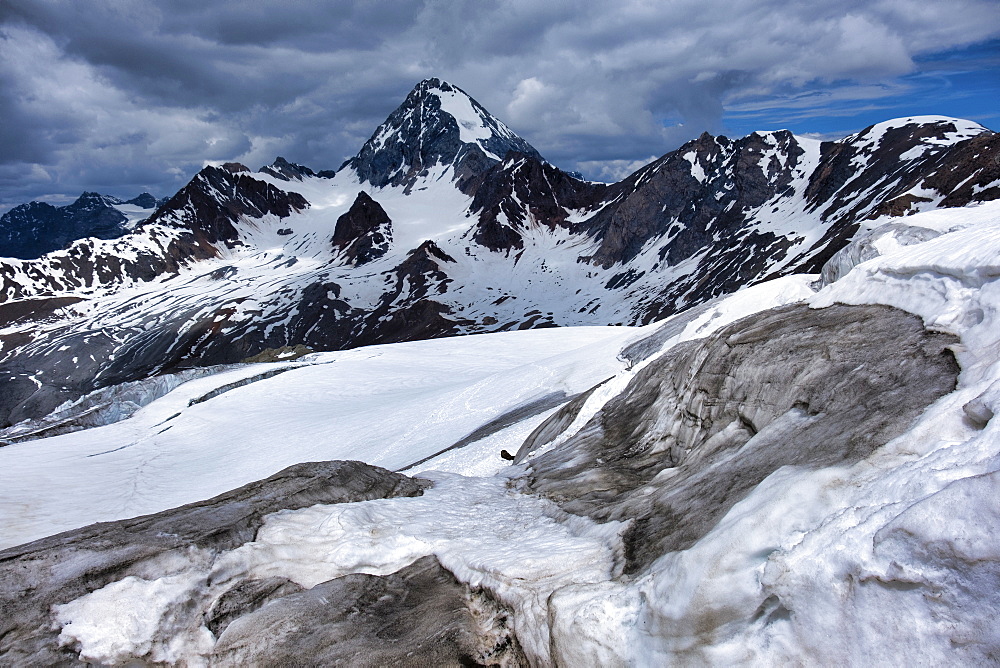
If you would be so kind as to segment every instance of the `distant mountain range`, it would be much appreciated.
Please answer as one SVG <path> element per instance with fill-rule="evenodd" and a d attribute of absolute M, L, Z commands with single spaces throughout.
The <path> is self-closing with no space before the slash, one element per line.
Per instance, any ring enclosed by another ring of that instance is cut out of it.
<path fill-rule="evenodd" d="M 998 198 L 1000 137 L 976 123 L 946 117 L 913 117 L 885 121 L 836 142 L 819 142 L 784 131 L 758 132 L 739 139 L 704 134 L 615 184 L 588 182 L 560 170 L 459 88 L 435 78 L 420 82 L 356 154 L 337 170 L 316 171 L 280 158 L 256 172 L 237 162 L 208 167 L 128 232 L 120 204 L 90 193 L 53 216 L 69 221 L 68 209 L 93 212 L 102 232 L 34 260 L 0 260 L 0 381 L 7 390 L 0 402 L 0 425 L 43 415 L 62 402 L 108 385 L 198 366 L 230 363 L 296 346 L 324 350 L 459 334 L 569 325 L 647 323 L 749 285 L 790 273 L 815 272 L 861 230 L 906 214 Z M 10 211 L 4 226 L 27 240 L 43 237 L 27 212 L 49 206 L 33 204 Z"/>
<path fill-rule="evenodd" d="M 0 256 L 23 259 L 36 259 L 47 253 L 65 248 L 70 244 L 80 239 L 90 237 L 107 240 L 117 238 L 127 233 L 139 222 L 149 217 L 155 209 L 166 201 L 145 193 L 126 201 L 93 192 L 85 192 L 71 204 L 59 207 L 43 202 L 34 201 L 15 207 L 0 217 Z"/>

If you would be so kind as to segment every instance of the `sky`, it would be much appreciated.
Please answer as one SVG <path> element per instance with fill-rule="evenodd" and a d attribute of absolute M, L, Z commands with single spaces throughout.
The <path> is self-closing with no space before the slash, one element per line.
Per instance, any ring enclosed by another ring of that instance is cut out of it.
<path fill-rule="evenodd" d="M 736 137 L 758 130 L 783 129 L 820 138 L 837 138 L 889 118 L 922 114 L 957 115 L 1000 131 L 1000 0 L 659 0 L 655 1 L 479 0 L 211 0 L 0 0 L 0 212 L 32 199 L 66 204 L 86 189 L 129 199 L 145 190 L 159 197 L 174 194 L 206 163 L 237 159 L 255 169 L 280 157 L 318 169 L 335 169 L 352 156 L 420 79 L 435 76 L 461 87 L 556 165 L 599 180 L 615 180 L 705 131 Z"/>

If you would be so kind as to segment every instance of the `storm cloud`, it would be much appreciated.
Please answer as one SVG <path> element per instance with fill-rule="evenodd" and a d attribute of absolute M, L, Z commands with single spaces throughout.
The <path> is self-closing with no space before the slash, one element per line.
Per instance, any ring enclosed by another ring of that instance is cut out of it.
<path fill-rule="evenodd" d="M 146 189 L 161 197 L 178 189 L 205 161 L 238 160 L 257 168 L 279 155 L 318 169 L 335 169 L 356 150 L 418 80 L 434 75 L 462 87 L 559 166 L 611 179 L 705 131 L 727 131 L 735 119 L 760 120 L 761 126 L 886 105 L 909 90 L 903 78 L 921 72 L 927 57 L 1000 37 L 1000 13 L 994 0 L 863 0 L 823 3 L 801 0 L 672 0 L 668 2 L 600 2 L 461 0 L 319 2 L 299 0 L 146 1 L 3 0 L 0 15 L 0 208 L 45 195 L 74 195 L 85 189 L 130 196 Z M 785 110 L 785 118 L 766 113 L 776 108 Z"/>

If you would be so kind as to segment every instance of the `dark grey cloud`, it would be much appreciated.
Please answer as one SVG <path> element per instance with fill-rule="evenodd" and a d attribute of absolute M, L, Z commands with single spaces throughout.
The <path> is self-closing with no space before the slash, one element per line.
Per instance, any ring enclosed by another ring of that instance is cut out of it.
<path fill-rule="evenodd" d="M 257 167 L 279 155 L 318 168 L 333 168 L 355 151 L 415 83 L 426 76 L 440 76 L 464 88 L 555 163 L 609 179 L 705 130 L 726 131 L 726 117 L 769 122 L 768 104 L 784 104 L 790 118 L 891 105 L 885 100 L 906 93 L 899 80 L 922 67 L 920 57 L 1000 37 L 1000 17 L 995 0 L 847 0 L 821 4 L 808 0 L 625 0 L 615 3 L 560 0 L 430 0 L 409 1 L 223 0 L 2 0 L 0 8 L 0 208 L 40 195 L 94 189 L 127 196 L 142 188 L 169 195 L 207 161 L 236 159 Z"/>

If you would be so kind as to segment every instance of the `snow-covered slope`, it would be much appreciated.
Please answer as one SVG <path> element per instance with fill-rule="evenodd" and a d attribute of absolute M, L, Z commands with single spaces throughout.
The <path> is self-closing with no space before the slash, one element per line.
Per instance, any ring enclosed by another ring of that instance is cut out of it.
<path fill-rule="evenodd" d="M 394 470 L 440 468 L 465 474 L 492 474 L 504 465 L 498 454 L 502 448 L 515 452 L 525 437 L 547 415 L 597 383 L 620 374 L 628 363 L 618 352 L 654 327 L 589 327 L 546 329 L 365 347 L 349 351 L 315 354 L 289 362 L 246 365 L 187 382 L 123 422 L 0 448 L 0 505 L 10 509 L 0 521 L 0 546 L 8 546 L 81 525 L 159 511 L 227 491 L 303 461 L 358 459 Z M 703 334 L 753 311 L 798 300 L 808 294 L 807 277 L 792 277 L 739 293 L 713 307 L 688 326 L 682 338 Z M 507 425 L 446 453 L 442 451 L 497 420 Z M 41 473 L 53 484 L 42 490 L 36 483 Z"/>
<path fill-rule="evenodd" d="M 3 547 L 85 524 L 155 512 L 214 495 L 267 476 L 298 462 L 355 458 L 392 469 L 402 469 L 447 448 L 484 425 L 524 406 L 535 406 L 534 415 L 455 454 L 467 462 L 452 462 L 459 471 L 493 473 L 504 464 L 497 454 L 504 448 L 516 450 L 535 422 L 574 395 L 619 372 L 624 364 L 615 357 L 623 342 L 637 335 L 631 328 L 572 328 L 486 335 L 367 347 L 350 351 L 316 354 L 289 363 L 253 364 L 185 383 L 121 423 L 1 448 L 0 505 L 12 511 L 3 512 Z M 40 473 L 50 479 L 47 493 L 36 485 Z M 51 466 L 59 461 L 69 464 L 60 476 Z"/>
<path fill-rule="evenodd" d="M 993 417 L 1000 408 L 999 297 L 1000 202 L 928 211 L 857 240 L 836 259 L 837 272 L 772 279 L 642 328 L 548 329 L 380 346 L 231 370 L 187 383 L 116 425 L 0 448 L 3 535 L 8 544 L 90 522 L 162 509 L 222 491 L 302 459 L 339 456 L 403 468 L 427 482 L 412 483 L 375 468 L 310 465 L 201 504 L 125 523 L 101 525 L 0 552 L 3 652 L 9 661 L 275 663 L 291 656 L 321 656 L 349 636 L 356 652 L 454 651 L 497 665 L 989 664 L 1000 648 L 993 622 L 999 612 L 1000 544 L 996 536 L 1000 440 Z M 428 555 L 466 589 L 455 605 L 472 616 L 459 636 L 443 611 L 422 613 L 441 634 L 426 642 L 402 641 L 396 650 L 373 630 L 343 625 L 372 614 L 385 622 L 455 585 L 416 578 Z M 297 491 L 283 507 L 272 485 L 304 475 L 311 468 L 326 475 L 337 494 Z M 519 451 L 513 466 L 498 458 L 500 448 Z"/>

